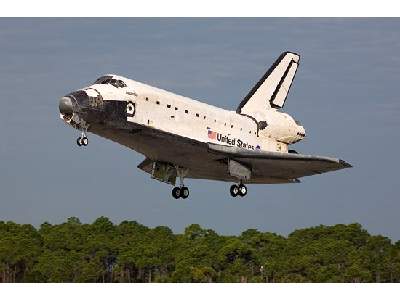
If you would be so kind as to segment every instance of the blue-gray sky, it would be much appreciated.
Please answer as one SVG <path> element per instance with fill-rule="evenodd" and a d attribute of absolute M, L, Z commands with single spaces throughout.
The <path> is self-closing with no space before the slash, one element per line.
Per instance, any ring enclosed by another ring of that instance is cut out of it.
<path fill-rule="evenodd" d="M 386 235 L 395 240 L 400 239 L 399 159 L 397 153 L 399 148 L 400 110 L 399 94 L 400 64 L 400 19 L 0 19 L 0 219 L 38 225 L 45 221 L 60 223 L 70 216 L 76 216 L 85 222 L 90 222 L 103 214 L 116 223 L 130 218 L 148 226 L 167 225 L 179 233 L 189 224 L 196 223 L 222 234 L 237 234 L 248 228 L 287 234 L 297 228 L 326 224 L 359 222 L 372 233 Z M 172 200 L 170 186 L 153 180 L 135 167 L 144 159 L 141 155 L 105 139 L 90 134 L 90 146 L 84 149 L 76 147 L 77 131 L 66 126 L 58 117 L 58 99 L 70 91 L 85 86 L 104 73 L 115 73 L 225 108 L 234 110 L 248 91 L 280 54 L 288 49 L 302 55 L 299 69 L 285 106 L 287 112 L 302 122 L 309 136 L 294 147 L 300 152 L 340 157 L 353 164 L 355 168 L 302 179 L 302 184 L 274 185 L 250 185 L 247 198 L 230 198 L 228 183 L 187 180 L 192 192 L 188 201 Z"/>

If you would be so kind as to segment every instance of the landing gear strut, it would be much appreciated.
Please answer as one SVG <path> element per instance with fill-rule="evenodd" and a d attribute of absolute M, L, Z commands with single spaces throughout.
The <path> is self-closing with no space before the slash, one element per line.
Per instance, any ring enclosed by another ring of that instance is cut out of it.
<path fill-rule="evenodd" d="M 235 184 L 230 187 L 230 193 L 232 197 L 240 196 L 243 197 L 247 195 L 247 187 L 243 184 L 241 183 L 238 185 Z"/>
<path fill-rule="evenodd" d="M 188 198 L 189 194 L 189 190 L 188 187 L 184 186 L 184 185 L 183 181 L 188 172 L 188 170 L 183 168 L 177 167 L 176 168 L 177 174 L 179 178 L 180 182 L 180 183 L 179 187 L 174 187 L 172 191 L 172 196 L 176 199 L 182 198 L 184 199 Z"/>
<path fill-rule="evenodd" d="M 78 137 L 77 141 L 77 145 L 80 146 L 87 146 L 88 144 L 88 139 L 85 132 L 83 130 L 80 137 Z"/>
<path fill-rule="evenodd" d="M 74 113 L 72 116 L 71 123 L 72 121 L 74 125 L 73 127 L 79 130 L 81 130 L 81 136 L 77 138 L 76 142 L 79 147 L 88 145 L 88 139 L 86 133 L 88 131 L 89 125 L 84 119 L 79 116 L 79 114 Z"/>

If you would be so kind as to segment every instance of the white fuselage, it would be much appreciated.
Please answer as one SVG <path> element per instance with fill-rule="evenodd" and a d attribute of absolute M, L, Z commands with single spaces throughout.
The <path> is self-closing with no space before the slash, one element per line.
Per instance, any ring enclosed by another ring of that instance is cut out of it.
<path fill-rule="evenodd" d="M 120 76 L 110 75 L 114 78 L 123 80 L 127 86 L 118 88 L 108 84 L 95 84 L 83 89 L 88 95 L 100 93 L 104 101 L 121 101 L 134 103 L 135 107 L 134 116 L 127 116 L 127 121 L 143 126 L 150 127 L 162 131 L 186 137 L 206 143 L 212 143 L 240 147 L 252 150 L 258 150 L 282 152 L 288 152 L 288 145 L 303 139 L 305 133 L 304 128 L 296 123 L 292 117 L 285 113 L 281 113 L 274 109 L 266 110 L 261 119 L 259 120 L 214 106 L 160 89 Z M 264 121 L 268 125 L 264 128 L 258 129 L 257 121 Z"/>

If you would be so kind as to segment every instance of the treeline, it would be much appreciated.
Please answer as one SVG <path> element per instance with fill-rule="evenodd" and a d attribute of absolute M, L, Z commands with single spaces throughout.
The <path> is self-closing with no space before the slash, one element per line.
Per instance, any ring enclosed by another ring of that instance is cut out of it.
<path fill-rule="evenodd" d="M 286 237 L 271 233 L 250 229 L 237 236 L 222 236 L 209 229 L 204 229 L 197 225 L 189 225 L 182 234 L 174 234 L 168 227 L 160 226 L 152 229 L 133 221 L 125 221 L 115 226 L 107 217 L 100 217 L 91 224 L 82 224 L 78 218 L 72 217 L 62 224 L 56 225 L 45 223 L 38 229 L 30 225 L 20 225 L 13 222 L 0 222 L 0 282 L 7 282 L 400 282 L 400 242 L 393 244 L 387 237 L 371 235 L 358 224 L 327 226 L 319 226 L 295 231 Z"/>

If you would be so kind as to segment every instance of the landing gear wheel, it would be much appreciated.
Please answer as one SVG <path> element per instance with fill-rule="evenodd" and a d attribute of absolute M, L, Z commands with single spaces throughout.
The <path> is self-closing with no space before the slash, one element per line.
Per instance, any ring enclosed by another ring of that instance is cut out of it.
<path fill-rule="evenodd" d="M 78 146 L 80 146 L 78 147 L 82 146 L 82 138 L 80 137 L 78 137 L 76 141 Z"/>
<path fill-rule="evenodd" d="M 83 146 L 87 146 L 88 144 L 88 139 L 85 135 L 85 137 L 81 138 L 81 143 Z"/>
<path fill-rule="evenodd" d="M 180 193 L 181 191 L 181 196 L 184 200 L 185 199 L 189 196 L 189 189 L 186 187 L 182 187 Z"/>
<path fill-rule="evenodd" d="M 172 196 L 176 199 L 181 198 L 186 199 L 189 195 L 189 190 L 188 188 L 184 186 L 184 182 L 183 181 L 185 177 L 188 173 L 188 169 L 175 165 L 174 166 L 176 170 L 177 177 L 179 177 L 179 187 L 177 187 L 173 188 L 172 192 Z"/>
<path fill-rule="evenodd" d="M 181 196 L 181 189 L 178 187 L 174 187 L 172 190 L 172 196 L 176 199 L 180 198 Z"/>
<path fill-rule="evenodd" d="M 176 199 L 182 198 L 184 199 L 188 198 L 189 194 L 189 189 L 187 187 L 183 186 L 184 187 L 174 187 L 172 191 L 172 196 Z"/>
<path fill-rule="evenodd" d="M 230 188 L 230 193 L 232 197 L 234 197 L 238 196 L 239 192 L 239 188 L 238 186 L 234 184 L 234 186 L 233 184 Z"/>
<path fill-rule="evenodd" d="M 240 184 L 238 187 L 240 197 L 241 196 L 242 197 L 246 196 L 247 192 L 247 188 L 244 184 Z"/>

